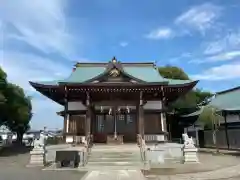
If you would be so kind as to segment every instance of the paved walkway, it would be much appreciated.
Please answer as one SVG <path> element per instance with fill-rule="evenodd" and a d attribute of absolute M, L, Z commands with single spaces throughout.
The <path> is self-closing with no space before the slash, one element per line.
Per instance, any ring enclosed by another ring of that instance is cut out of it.
<path fill-rule="evenodd" d="M 240 154 L 240 150 L 229 150 L 221 149 L 220 148 L 219 153 L 229 155 L 234 155 L 239 156 Z M 199 148 L 199 152 L 214 153 L 216 153 L 216 149 L 214 148 Z"/>
<path fill-rule="evenodd" d="M 83 180 L 145 180 L 145 178 L 141 172 L 142 171 L 136 170 L 102 170 L 100 171 L 92 171 L 86 174 L 86 176 L 81 179 Z"/>
<path fill-rule="evenodd" d="M 156 176 L 148 176 L 149 179 L 154 180 L 214 180 L 227 179 L 240 176 L 240 164 L 235 166 L 221 169 L 216 170 L 207 172 L 191 173 L 174 175 Z"/>

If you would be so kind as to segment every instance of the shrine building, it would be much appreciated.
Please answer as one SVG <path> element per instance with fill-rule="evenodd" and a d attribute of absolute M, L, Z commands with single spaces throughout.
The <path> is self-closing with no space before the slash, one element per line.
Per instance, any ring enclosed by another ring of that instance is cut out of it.
<path fill-rule="evenodd" d="M 168 111 L 168 104 L 176 100 L 194 87 L 198 81 L 169 79 L 163 78 L 159 73 L 157 68 L 154 63 L 149 62 L 141 63 L 123 63 L 119 61 L 114 57 L 111 61 L 104 63 L 77 63 L 73 69 L 73 71 L 69 77 L 61 80 L 46 82 L 29 82 L 40 93 L 58 103 L 64 106 L 64 111 L 57 113 L 64 117 L 64 136 L 67 142 L 76 142 L 79 138 L 93 135 L 93 141 L 96 143 L 107 143 L 116 142 L 120 143 L 135 142 L 138 133 L 147 141 L 167 141 L 168 137 L 168 129 L 166 121 L 166 114 Z"/>

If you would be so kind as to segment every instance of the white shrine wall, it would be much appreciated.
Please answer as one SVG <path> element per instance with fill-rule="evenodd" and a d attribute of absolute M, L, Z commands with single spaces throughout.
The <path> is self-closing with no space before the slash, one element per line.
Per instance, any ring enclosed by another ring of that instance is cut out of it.
<path fill-rule="evenodd" d="M 227 113 L 226 118 L 227 123 L 239 122 L 240 120 L 240 115 L 238 114 L 228 114 Z M 222 120 L 223 122 L 220 123 L 224 123 L 224 121 L 225 120 Z"/>
<path fill-rule="evenodd" d="M 86 106 L 84 105 L 83 104 L 81 101 L 76 101 L 72 102 L 68 102 L 68 110 L 86 110 Z"/>
<path fill-rule="evenodd" d="M 144 109 L 147 110 L 161 110 L 162 108 L 162 102 L 160 101 L 146 101 L 148 102 L 144 105 Z M 80 101 L 71 101 L 73 102 L 68 102 L 68 110 L 86 110 L 86 106 Z M 128 106 L 131 109 L 136 109 L 136 107 L 134 106 Z M 109 106 L 103 106 L 105 105 L 101 106 L 106 109 L 107 108 L 112 108 Z M 100 109 L 101 108 L 100 106 L 96 106 L 96 109 Z M 125 108 L 126 106 L 122 106 L 119 108 Z"/>
<path fill-rule="evenodd" d="M 162 101 L 146 101 L 148 102 L 144 105 L 144 109 L 151 110 L 161 110 L 162 108 Z"/>

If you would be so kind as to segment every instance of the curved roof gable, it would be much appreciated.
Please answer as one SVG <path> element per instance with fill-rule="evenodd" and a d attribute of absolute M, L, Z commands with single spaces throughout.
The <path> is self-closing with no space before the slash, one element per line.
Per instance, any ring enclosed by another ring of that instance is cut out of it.
<path fill-rule="evenodd" d="M 76 67 L 69 77 L 65 79 L 56 81 L 46 82 L 39 82 L 36 84 L 41 84 L 47 86 L 51 86 L 51 85 L 55 86 L 61 84 L 69 84 L 73 83 L 74 84 L 78 83 L 80 84 L 92 82 L 95 80 L 97 80 L 108 73 L 113 69 L 117 69 L 118 70 L 125 75 L 134 80 L 141 83 L 158 83 L 172 85 L 176 85 L 187 84 L 193 82 L 192 80 L 176 80 L 163 78 L 159 73 L 157 69 L 154 64 L 155 63 L 122 63 L 116 60 L 115 56 L 110 62 L 106 63 L 78 63 L 75 65 Z"/>
<path fill-rule="evenodd" d="M 154 64 L 146 63 L 140 64 L 142 63 L 135 63 L 137 64 L 131 63 L 122 63 L 113 58 L 108 64 L 104 63 L 99 63 L 83 64 L 83 66 L 79 63 L 75 66 L 77 66 L 74 72 L 67 78 L 61 81 L 58 82 L 61 83 L 81 83 L 90 82 L 97 79 L 98 78 L 105 75 L 111 70 L 115 68 L 117 69 L 124 74 L 138 81 L 145 82 L 163 82 L 167 83 L 167 79 L 166 81 L 159 73 L 157 69 L 155 69 Z"/>
<path fill-rule="evenodd" d="M 157 70 L 152 66 L 142 66 L 136 67 L 138 66 L 133 67 L 129 66 L 123 66 L 123 69 L 126 74 L 128 74 L 136 78 L 146 82 L 166 82 L 167 84 L 167 81 L 159 74 L 158 70 Z"/>
<path fill-rule="evenodd" d="M 94 67 L 77 67 L 71 75 L 67 78 L 63 80 L 59 81 L 59 83 L 82 83 L 94 78 L 100 75 L 105 72 L 106 68 L 107 67 L 95 66 L 97 67 L 92 66 Z"/>

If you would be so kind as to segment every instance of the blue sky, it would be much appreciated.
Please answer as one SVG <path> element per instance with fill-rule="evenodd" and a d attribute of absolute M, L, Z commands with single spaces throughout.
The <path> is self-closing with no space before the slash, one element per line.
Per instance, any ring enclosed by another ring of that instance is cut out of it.
<path fill-rule="evenodd" d="M 8 80 L 23 87 L 27 93 L 33 97 L 33 108 L 34 114 L 31 125 L 35 130 L 45 126 L 52 128 L 62 127 L 64 120 L 56 115 L 56 111 L 62 110 L 62 107 L 44 97 L 38 93 L 28 84 L 29 80 L 35 81 L 60 79 L 69 75 L 75 62 L 109 61 L 114 55 L 119 60 L 124 62 L 133 61 L 156 61 L 158 65 L 175 65 L 184 69 L 192 79 L 200 79 L 198 87 L 207 90 L 218 91 L 240 85 L 240 26 L 239 22 L 240 2 L 236 0 L 213 0 L 209 1 L 199 0 L 153 0 L 149 1 L 125 0 L 94 0 L 90 1 L 76 0 L 37 0 L 33 1 L 25 0 L 8 0 L 0 2 L 0 54 L 0 64 L 8 74 Z"/>

